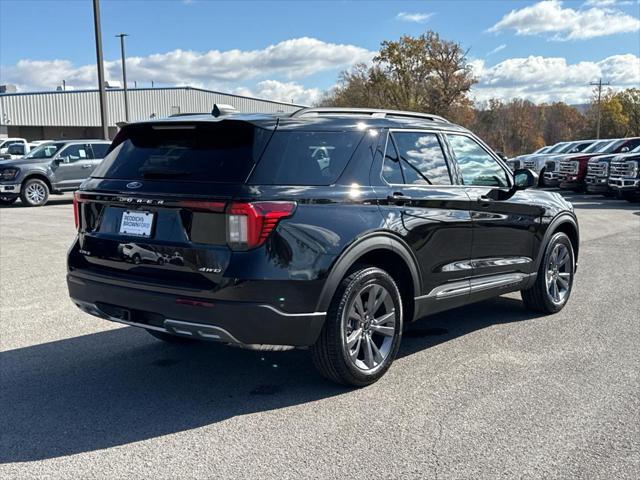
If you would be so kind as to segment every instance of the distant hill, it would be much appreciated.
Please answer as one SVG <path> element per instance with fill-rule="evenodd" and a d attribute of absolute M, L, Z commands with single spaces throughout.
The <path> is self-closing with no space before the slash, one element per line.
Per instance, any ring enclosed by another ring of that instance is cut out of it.
<path fill-rule="evenodd" d="M 575 104 L 569 106 L 576 108 L 580 113 L 585 114 L 590 107 L 590 104 Z"/>

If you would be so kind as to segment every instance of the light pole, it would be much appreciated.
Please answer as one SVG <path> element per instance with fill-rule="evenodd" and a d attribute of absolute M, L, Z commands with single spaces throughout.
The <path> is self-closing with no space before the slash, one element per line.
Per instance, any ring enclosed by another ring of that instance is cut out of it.
<path fill-rule="evenodd" d="M 106 100 L 103 58 L 101 34 L 100 15 L 100 9 L 99 0 L 93 0 L 94 27 L 95 35 L 97 62 L 97 68 L 99 88 L 99 95 L 101 118 L 101 122 L 103 133 L 103 138 L 108 141 L 109 137 L 108 124 L 108 114 Z"/>
<path fill-rule="evenodd" d="M 129 114 L 128 95 L 127 88 L 126 65 L 125 49 L 124 42 L 124 38 L 129 34 L 122 33 L 115 36 L 120 38 L 121 48 L 121 56 L 122 68 L 123 84 L 124 92 L 123 90 L 124 98 L 125 120 L 128 124 L 129 120 Z"/>

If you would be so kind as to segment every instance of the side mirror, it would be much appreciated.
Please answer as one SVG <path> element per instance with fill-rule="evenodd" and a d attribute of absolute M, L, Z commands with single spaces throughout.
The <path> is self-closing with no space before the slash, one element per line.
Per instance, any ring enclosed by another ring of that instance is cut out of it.
<path fill-rule="evenodd" d="M 628 146 L 624 146 L 626 147 L 622 147 L 622 150 L 621 148 L 620 153 L 626 153 L 630 151 Z"/>
<path fill-rule="evenodd" d="M 508 159 L 508 158 L 503 152 L 497 151 L 498 152 L 494 152 L 504 161 L 507 161 Z"/>
<path fill-rule="evenodd" d="M 55 159 L 54 162 L 55 163 L 59 165 L 65 163 L 63 164 L 69 163 L 69 157 L 67 156 L 62 156 Z"/>
<path fill-rule="evenodd" d="M 523 190 L 532 187 L 536 186 L 538 183 L 538 175 L 530 169 L 517 169 L 514 173 L 514 186 L 515 190 Z"/>

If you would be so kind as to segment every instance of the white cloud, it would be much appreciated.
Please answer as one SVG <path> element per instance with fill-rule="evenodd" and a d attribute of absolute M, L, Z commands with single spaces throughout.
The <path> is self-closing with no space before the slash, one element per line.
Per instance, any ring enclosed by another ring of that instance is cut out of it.
<path fill-rule="evenodd" d="M 294 82 L 282 82 L 275 80 L 265 80 L 257 83 L 256 87 L 251 89 L 244 87 L 239 88 L 234 91 L 236 94 L 268 99 L 276 101 L 296 103 L 298 104 L 311 105 L 320 99 L 322 95 L 322 90 L 315 88 L 306 88 L 301 84 Z"/>
<path fill-rule="evenodd" d="M 593 88 L 588 82 L 602 78 L 611 84 L 611 88 L 618 89 L 637 87 L 640 83 L 640 58 L 632 54 L 610 56 L 598 62 L 581 62 L 570 64 L 563 58 L 532 56 L 525 58 L 514 58 L 503 61 L 488 68 L 483 60 L 475 60 L 471 62 L 475 74 L 480 82 L 472 88 L 472 96 L 479 101 L 495 98 L 507 99 L 516 97 L 528 99 L 538 103 L 562 100 L 568 103 L 585 103 L 590 98 Z"/>
<path fill-rule="evenodd" d="M 506 30 L 514 30 L 519 35 L 534 35 L 549 34 L 553 40 L 580 40 L 621 33 L 635 32 L 640 30 L 640 20 L 621 11 L 614 10 L 608 7 L 595 6 L 590 8 L 578 10 L 563 7 L 563 2 L 559 0 L 545 0 L 518 10 L 513 10 L 504 16 L 500 21 L 490 28 L 488 32 L 500 32 Z"/>
<path fill-rule="evenodd" d="M 586 6 L 598 6 L 603 7 L 619 5 L 620 6 L 625 5 L 629 5 L 633 3 L 631 0 L 586 0 L 584 4 Z"/>
<path fill-rule="evenodd" d="M 486 54 L 486 56 L 489 56 L 499 52 L 505 49 L 507 45 L 505 44 L 501 44 Z"/>
<path fill-rule="evenodd" d="M 140 57 L 128 57 L 127 62 L 128 79 L 148 84 L 152 81 L 162 85 L 187 85 L 214 88 L 237 88 L 238 83 L 247 81 L 278 77 L 289 80 L 304 78 L 319 72 L 344 69 L 358 62 L 369 62 L 376 53 L 354 45 L 329 43 L 313 38 L 303 37 L 284 41 L 259 50 L 237 50 L 198 52 L 178 49 L 170 52 Z M 0 75 L 2 83 L 15 83 L 23 90 L 53 89 L 64 80 L 70 85 L 80 88 L 94 88 L 97 82 L 94 65 L 76 66 L 66 60 L 54 60 L 44 61 L 27 59 L 10 66 L 1 66 Z M 106 79 L 120 79 L 120 60 L 105 62 Z"/>
<path fill-rule="evenodd" d="M 416 23 L 426 23 L 433 15 L 433 13 L 417 13 L 401 12 L 397 14 L 396 19 L 402 21 Z"/>

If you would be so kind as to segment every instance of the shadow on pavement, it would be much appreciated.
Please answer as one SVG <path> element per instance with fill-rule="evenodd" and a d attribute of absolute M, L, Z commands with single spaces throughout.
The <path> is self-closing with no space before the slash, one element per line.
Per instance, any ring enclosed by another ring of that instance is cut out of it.
<path fill-rule="evenodd" d="M 40 209 L 45 209 L 50 206 L 61 205 L 69 204 L 69 205 L 73 203 L 73 196 L 69 195 L 65 195 L 63 196 L 51 196 L 48 201 L 47 204 L 41 207 L 30 207 L 24 204 L 21 200 L 17 200 L 15 203 L 8 205 L 0 205 L 0 209 L 24 208 L 27 209 L 33 208 Z"/>
<path fill-rule="evenodd" d="M 314 370 L 307 352 L 299 350 L 279 353 L 254 352 L 213 344 L 168 345 L 155 340 L 142 330 L 126 327 L 0 353 L 0 370 L 2 409 L 0 431 L 0 463 L 40 460 L 117 446 L 203 426 L 241 415 L 281 408 L 333 397 L 350 391 L 322 379 Z M 517 299 L 499 298 L 419 320 L 408 329 L 399 355 L 405 356 L 491 325 L 526 320 L 534 317 Z"/>

